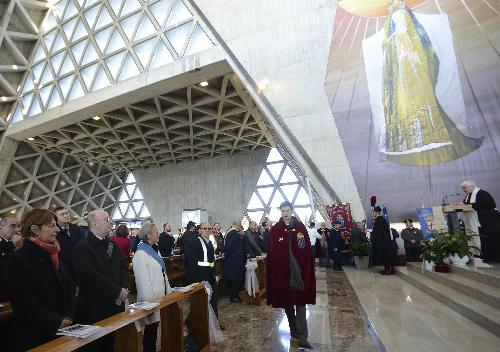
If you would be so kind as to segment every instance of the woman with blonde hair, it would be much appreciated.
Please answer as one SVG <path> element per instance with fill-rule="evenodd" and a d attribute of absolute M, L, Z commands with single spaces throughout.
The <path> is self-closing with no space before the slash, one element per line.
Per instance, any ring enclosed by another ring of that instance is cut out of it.
<path fill-rule="evenodd" d="M 69 268 L 59 253 L 60 248 L 56 238 L 56 217 L 51 211 L 43 209 L 34 209 L 23 216 L 21 223 L 21 233 L 25 240 L 24 245 L 7 259 L 4 271 L 4 279 L 8 284 L 7 295 L 11 302 L 13 310 L 11 341 L 11 351 L 24 351 L 54 339 L 59 328 L 63 328 L 72 324 L 75 313 L 75 305 L 74 286 Z"/>
<path fill-rule="evenodd" d="M 155 245 L 159 240 L 159 232 L 157 226 L 153 223 L 144 223 L 141 227 L 137 235 L 140 241 L 132 261 L 137 291 L 137 301 L 140 302 L 153 300 L 163 296 L 171 291 L 166 270 L 166 266 Z M 155 313 L 142 319 L 140 323 L 144 329 L 143 344 L 143 352 L 156 351 L 156 346 L 157 330 L 160 319 L 160 312 Z"/>

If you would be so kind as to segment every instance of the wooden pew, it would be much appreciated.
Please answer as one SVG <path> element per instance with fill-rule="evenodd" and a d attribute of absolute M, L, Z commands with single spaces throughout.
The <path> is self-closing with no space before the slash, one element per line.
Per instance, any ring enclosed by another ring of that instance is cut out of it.
<path fill-rule="evenodd" d="M 186 272 L 185 266 L 184 259 L 182 255 L 174 255 L 170 257 L 162 257 L 167 267 L 167 276 L 170 283 L 172 287 L 181 286 Z M 129 291 L 134 294 L 136 293 L 136 289 L 135 278 L 133 270 L 132 262 L 128 263 L 129 275 Z"/>
<path fill-rule="evenodd" d="M 183 255 L 173 255 L 169 257 L 162 257 L 167 267 L 167 274 L 170 284 L 174 286 L 182 285 L 182 281 L 186 273 L 185 263 Z"/>
<path fill-rule="evenodd" d="M 142 350 L 142 341 L 141 332 L 136 330 L 135 322 L 144 317 L 159 310 L 161 318 L 161 350 L 168 352 L 179 352 L 183 351 L 184 340 L 183 333 L 183 317 L 179 302 L 186 297 L 190 300 L 191 307 L 190 312 L 192 322 L 191 326 L 192 332 L 202 351 L 210 351 L 210 346 L 208 324 L 208 296 L 202 284 L 198 284 L 190 291 L 185 293 L 174 292 L 153 301 L 161 305 L 152 310 L 146 311 L 139 309 L 126 311 L 115 315 L 94 324 L 103 328 L 96 333 L 84 339 L 66 336 L 61 337 L 30 350 L 36 352 L 59 352 L 72 351 L 115 331 L 115 352 L 137 352 Z"/>

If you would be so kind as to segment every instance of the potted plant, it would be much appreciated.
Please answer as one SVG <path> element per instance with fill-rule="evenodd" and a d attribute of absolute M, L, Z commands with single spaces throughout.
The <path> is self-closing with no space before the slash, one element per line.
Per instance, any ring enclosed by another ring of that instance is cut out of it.
<path fill-rule="evenodd" d="M 357 242 L 351 244 L 349 250 L 351 256 L 353 256 L 355 264 L 357 269 L 368 269 L 369 263 L 369 257 L 371 254 L 371 244 L 368 242 Z"/>
<path fill-rule="evenodd" d="M 432 251 L 432 245 L 431 241 L 423 241 L 421 245 L 421 249 L 420 256 L 423 261 L 424 266 L 425 264 L 425 269 L 429 271 L 434 271 L 435 260 L 435 256 L 433 252 Z"/>
<path fill-rule="evenodd" d="M 443 231 L 435 231 L 429 240 L 423 242 L 421 252 L 421 256 L 424 261 L 424 265 L 427 261 L 426 268 L 431 271 L 432 266 L 435 272 L 449 272 L 449 267 L 445 262 L 444 264 L 444 259 L 449 257 L 449 242 L 448 237 L 450 236 L 447 232 Z"/>
<path fill-rule="evenodd" d="M 474 235 L 471 231 L 467 230 L 463 230 L 455 234 L 447 237 L 448 243 L 448 249 L 450 262 L 454 265 L 459 266 L 464 266 L 468 263 L 470 258 L 473 257 L 473 249 L 479 250 L 479 248 L 472 246 L 468 244 Z"/>

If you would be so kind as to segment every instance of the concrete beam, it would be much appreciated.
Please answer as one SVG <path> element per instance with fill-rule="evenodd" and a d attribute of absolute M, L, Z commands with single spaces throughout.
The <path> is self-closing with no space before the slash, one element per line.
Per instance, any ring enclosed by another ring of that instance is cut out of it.
<path fill-rule="evenodd" d="M 214 47 L 196 55 L 192 55 L 183 59 L 144 73 L 127 80 L 123 81 L 69 102 L 28 119 L 23 120 L 11 125 L 6 133 L 11 139 L 23 140 L 76 123 L 94 116 L 162 94 L 172 91 L 231 72 L 231 68 L 224 59 L 223 53 L 220 47 Z"/>

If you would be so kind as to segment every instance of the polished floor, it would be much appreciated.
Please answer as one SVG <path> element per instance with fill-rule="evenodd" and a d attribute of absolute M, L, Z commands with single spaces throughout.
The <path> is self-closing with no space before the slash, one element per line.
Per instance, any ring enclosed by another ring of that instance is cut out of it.
<path fill-rule="evenodd" d="M 403 280 L 398 275 L 392 276 L 382 276 L 374 270 L 358 270 L 348 266 L 344 270 L 374 328 L 384 346 L 386 351 L 423 352 L 430 351 L 449 352 L 500 352 L 500 338 L 477 325 L 420 290 Z"/>
<path fill-rule="evenodd" d="M 336 272 L 330 269 L 318 268 L 316 272 L 317 284 L 317 305 L 307 307 L 307 317 L 309 333 L 309 340 L 315 351 L 370 352 L 377 352 L 375 346 L 364 323 L 359 304 L 352 288 L 343 272 Z M 225 297 L 219 301 L 220 319 L 227 329 L 224 331 L 225 341 L 216 345 L 212 345 L 212 351 L 267 351 L 271 352 L 298 351 L 297 343 L 290 341 L 289 329 L 286 317 L 282 309 L 274 309 L 266 305 L 252 306 L 233 303 L 229 303 Z"/>

